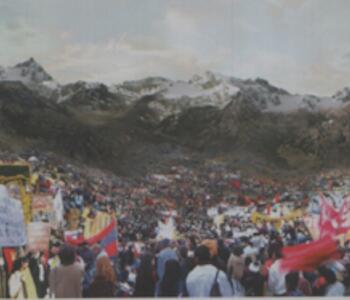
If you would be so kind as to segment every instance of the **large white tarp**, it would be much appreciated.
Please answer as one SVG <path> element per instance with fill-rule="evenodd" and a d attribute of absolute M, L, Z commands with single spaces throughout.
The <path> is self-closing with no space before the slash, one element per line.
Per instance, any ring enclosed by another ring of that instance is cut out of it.
<path fill-rule="evenodd" d="M 10 198 L 6 188 L 4 185 L 0 185 L 0 247 L 13 247 L 22 246 L 27 243 L 27 238 L 22 206 L 21 202 L 18 200 Z"/>

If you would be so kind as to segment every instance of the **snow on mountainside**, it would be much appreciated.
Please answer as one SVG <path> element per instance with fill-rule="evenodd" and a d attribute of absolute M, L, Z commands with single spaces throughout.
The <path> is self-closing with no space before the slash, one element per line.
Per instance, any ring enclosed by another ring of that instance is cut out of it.
<path fill-rule="evenodd" d="M 347 87 L 343 89 L 342 90 L 337 92 L 332 98 L 336 100 L 336 101 L 340 101 L 344 103 L 346 102 L 350 102 L 350 88 L 348 87 Z"/>
<path fill-rule="evenodd" d="M 0 67 L 0 81 L 19 81 L 46 98 L 59 103 L 74 101 L 83 102 L 85 97 L 87 101 L 112 103 L 118 99 L 128 104 L 132 104 L 146 96 L 155 96 L 147 105 L 158 114 L 160 119 L 179 113 L 191 107 L 198 107 L 211 106 L 222 109 L 230 103 L 233 99 L 238 98 L 242 101 L 248 101 L 262 112 L 287 113 L 302 110 L 312 111 L 341 109 L 350 103 L 350 88 L 345 88 L 331 97 L 318 97 L 310 95 L 299 95 L 291 94 L 284 90 L 273 86 L 267 81 L 261 78 L 244 80 L 207 71 L 203 74 L 193 76 L 189 81 L 171 80 L 161 77 L 153 77 L 107 86 L 101 83 L 92 83 L 81 81 L 64 85 L 58 83 L 31 57 L 28 61 L 6 68 Z"/>
<path fill-rule="evenodd" d="M 43 83 L 47 81 L 53 81 L 52 77 L 32 58 L 22 63 L 20 63 L 12 67 L 4 68 L 0 68 L 0 81 L 19 81 L 25 84 L 39 84 Z"/>

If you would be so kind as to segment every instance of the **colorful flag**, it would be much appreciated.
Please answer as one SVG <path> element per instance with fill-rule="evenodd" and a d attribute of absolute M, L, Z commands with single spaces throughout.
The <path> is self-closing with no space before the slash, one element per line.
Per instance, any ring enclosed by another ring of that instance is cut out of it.
<path fill-rule="evenodd" d="M 116 226 L 116 221 L 114 218 L 111 223 L 95 235 L 87 239 L 85 239 L 81 236 L 77 236 L 76 238 L 71 237 L 73 236 L 65 235 L 66 242 L 73 245 L 77 245 L 81 244 L 85 242 L 91 245 L 93 244 L 100 243 L 103 248 L 110 257 L 116 256 L 118 252 L 118 238 Z"/>

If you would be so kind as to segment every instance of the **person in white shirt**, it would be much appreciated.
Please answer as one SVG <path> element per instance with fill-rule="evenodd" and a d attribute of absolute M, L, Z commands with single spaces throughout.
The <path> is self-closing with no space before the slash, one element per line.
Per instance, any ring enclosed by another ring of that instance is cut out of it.
<path fill-rule="evenodd" d="M 287 291 L 285 283 L 285 279 L 286 273 L 281 271 L 280 268 L 280 259 L 277 259 L 271 266 L 268 272 L 268 287 L 269 291 L 272 296 L 283 296 L 285 295 Z"/>
<path fill-rule="evenodd" d="M 258 249 L 254 247 L 253 243 L 250 241 L 248 241 L 248 243 L 246 247 L 244 248 L 243 253 L 244 257 L 251 257 L 253 261 L 255 261 L 259 251 L 258 250 Z"/>
<path fill-rule="evenodd" d="M 205 246 L 201 245 L 196 249 L 195 254 L 197 265 L 189 274 L 186 280 L 186 284 L 187 292 L 189 297 L 211 297 L 210 293 L 215 282 L 216 275 L 220 291 L 222 297 L 229 297 L 233 296 L 233 290 L 227 276 L 223 271 L 219 271 L 216 267 L 211 264 L 211 259 L 209 249 Z"/>

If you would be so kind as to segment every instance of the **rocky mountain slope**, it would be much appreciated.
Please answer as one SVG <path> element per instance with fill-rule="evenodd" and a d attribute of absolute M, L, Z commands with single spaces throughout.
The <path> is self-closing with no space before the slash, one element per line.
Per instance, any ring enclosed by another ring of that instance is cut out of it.
<path fill-rule="evenodd" d="M 272 85 L 263 79 L 244 80 L 209 72 L 194 76 L 188 81 L 175 81 L 158 77 L 107 86 L 101 83 L 78 82 L 62 85 L 54 80 L 33 58 L 9 68 L 0 68 L 0 149 L 38 149 L 44 151 L 53 151 L 91 165 L 110 169 L 120 174 L 130 175 L 139 174 L 185 160 L 193 163 L 214 158 L 239 163 L 243 166 L 265 164 L 272 168 L 291 170 L 312 170 L 326 167 L 349 164 L 350 160 L 347 154 L 350 149 L 350 88 L 345 88 L 330 97 L 318 97 L 310 95 L 294 95 Z"/>

